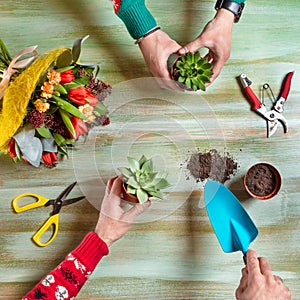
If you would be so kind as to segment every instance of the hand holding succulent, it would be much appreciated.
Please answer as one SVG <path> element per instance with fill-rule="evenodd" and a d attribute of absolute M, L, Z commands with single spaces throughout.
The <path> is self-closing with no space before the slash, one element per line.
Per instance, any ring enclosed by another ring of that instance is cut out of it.
<path fill-rule="evenodd" d="M 119 171 L 123 174 L 125 185 L 126 183 L 127 192 L 133 195 L 136 195 L 140 203 L 147 202 L 148 198 L 152 196 L 161 199 L 163 198 L 163 193 L 159 190 L 169 187 L 170 183 L 166 179 L 167 175 L 166 171 L 161 174 L 153 171 L 153 163 L 152 159 L 148 159 L 143 155 L 138 161 L 131 157 L 127 157 L 129 165 L 129 168 L 123 167 L 119 168 Z"/>

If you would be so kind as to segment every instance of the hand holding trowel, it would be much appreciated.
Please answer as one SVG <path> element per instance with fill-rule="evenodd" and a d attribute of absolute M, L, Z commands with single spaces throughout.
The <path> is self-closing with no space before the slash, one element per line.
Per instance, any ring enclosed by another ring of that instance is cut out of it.
<path fill-rule="evenodd" d="M 242 251 L 245 264 L 246 264 L 246 256 L 250 243 L 255 240 L 258 234 L 258 230 L 254 223 L 244 208 L 236 197 L 222 183 L 210 180 L 205 184 L 204 193 L 204 199 L 208 215 L 213 228 L 221 246 L 224 252 L 229 253 L 238 251 Z"/>

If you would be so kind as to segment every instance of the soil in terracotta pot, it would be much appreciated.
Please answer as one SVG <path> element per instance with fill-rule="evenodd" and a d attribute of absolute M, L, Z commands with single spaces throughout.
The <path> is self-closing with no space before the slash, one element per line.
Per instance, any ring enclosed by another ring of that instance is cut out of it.
<path fill-rule="evenodd" d="M 222 183 L 226 182 L 229 178 L 237 172 L 238 165 L 228 153 L 221 155 L 215 148 L 204 153 L 198 152 L 192 154 L 187 163 L 187 168 L 192 176 L 199 182 L 208 179 L 214 180 Z"/>
<path fill-rule="evenodd" d="M 276 183 L 276 179 L 274 174 L 270 168 L 268 166 L 264 165 L 255 165 L 249 170 L 248 175 L 246 179 L 246 184 L 249 190 L 254 194 L 258 196 L 265 196 L 269 194 L 274 190 Z"/>

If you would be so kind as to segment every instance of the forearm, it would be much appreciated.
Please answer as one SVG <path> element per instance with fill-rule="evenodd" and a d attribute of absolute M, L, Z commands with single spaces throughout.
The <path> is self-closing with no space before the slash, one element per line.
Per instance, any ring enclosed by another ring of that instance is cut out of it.
<path fill-rule="evenodd" d="M 26 295 L 22 298 L 23 300 L 40 299 L 35 296 L 39 295 L 43 295 L 43 299 L 56 300 L 59 295 L 69 296 L 66 298 L 69 299 L 76 296 L 103 256 L 107 255 L 109 251 L 105 242 L 100 239 L 96 233 L 92 232 L 87 234 L 81 243 L 75 250 L 68 254 L 64 261 L 52 271 L 42 280 Z"/>
<path fill-rule="evenodd" d="M 157 26 L 156 22 L 150 11 L 146 8 L 145 0 L 122 0 L 120 1 L 115 1 L 115 12 L 119 18 L 123 21 L 129 33 L 134 39 L 138 39 L 143 36 L 152 29 Z"/>

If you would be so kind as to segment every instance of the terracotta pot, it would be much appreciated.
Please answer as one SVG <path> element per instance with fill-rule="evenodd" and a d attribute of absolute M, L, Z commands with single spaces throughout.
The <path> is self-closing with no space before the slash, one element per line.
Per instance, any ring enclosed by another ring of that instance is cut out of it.
<path fill-rule="evenodd" d="M 167 64 L 168 70 L 170 73 L 173 79 L 174 68 L 177 61 L 180 57 L 180 55 L 175 53 L 174 53 L 170 55 L 167 61 Z"/>
<path fill-rule="evenodd" d="M 261 200 L 267 200 L 275 196 L 279 191 L 281 187 L 281 183 L 282 183 L 280 174 L 278 170 L 273 166 L 268 163 L 262 162 L 253 165 L 249 168 L 244 177 L 244 185 L 247 192 L 254 198 Z"/>
<path fill-rule="evenodd" d="M 167 65 L 169 73 L 170 73 L 171 77 L 179 87 L 185 90 L 189 91 L 193 91 L 193 90 L 189 88 L 184 84 L 180 82 L 177 79 L 179 78 L 175 78 L 174 74 L 176 70 L 176 68 L 175 67 L 178 60 L 181 56 L 181 55 L 174 53 L 172 53 L 169 57 L 167 61 Z"/>
<path fill-rule="evenodd" d="M 123 199 L 126 201 L 134 204 L 139 203 L 139 201 L 136 195 L 135 195 L 128 193 L 126 188 L 126 184 L 123 183 L 122 187 L 122 191 Z"/>

